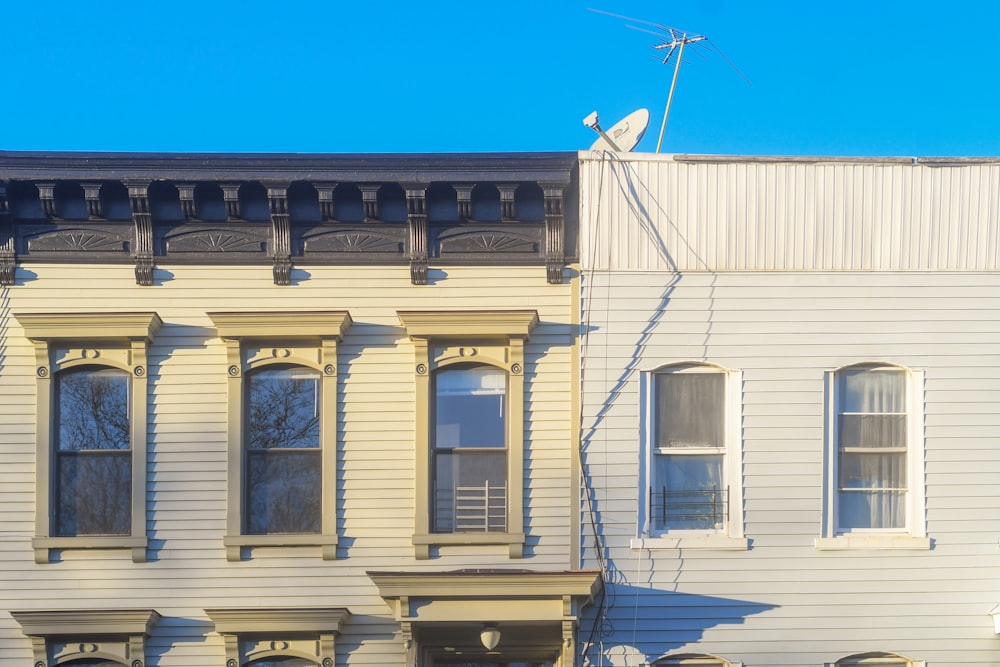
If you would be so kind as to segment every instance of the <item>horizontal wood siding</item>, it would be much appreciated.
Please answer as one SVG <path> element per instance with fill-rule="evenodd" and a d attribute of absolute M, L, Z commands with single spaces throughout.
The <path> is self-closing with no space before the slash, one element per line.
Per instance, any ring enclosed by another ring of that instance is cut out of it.
<path fill-rule="evenodd" d="M 930 665 L 1000 665 L 1000 645 L 989 613 L 1000 601 L 1000 493 L 996 493 L 1000 462 L 1000 160 L 751 158 L 581 153 L 581 242 L 583 317 L 582 445 L 587 484 L 583 536 L 586 567 L 606 563 L 610 588 L 605 622 L 589 631 L 595 659 L 611 665 L 639 665 L 673 653 L 710 653 L 750 666 L 816 666 L 868 651 L 895 652 Z M 636 488 L 642 459 L 639 374 L 670 363 L 706 361 L 741 373 L 739 423 L 747 551 L 633 548 L 644 491 Z M 824 372 L 865 361 L 891 362 L 922 372 L 925 518 L 933 549 L 818 551 L 824 500 Z"/>
<path fill-rule="evenodd" d="M 877 650 L 892 651 L 935 665 L 995 665 L 1000 663 L 1000 644 L 988 612 L 1000 602 L 1000 494 L 996 493 L 1000 470 L 1000 272 L 685 272 L 612 270 L 583 272 L 583 453 L 598 535 L 613 583 L 607 619 L 595 635 L 606 664 L 635 665 L 674 652 L 710 653 L 750 665 L 820 665 L 850 654 Z M 679 361 L 704 361 L 742 372 L 740 418 L 747 551 L 633 549 L 639 503 L 640 373 Z M 923 371 L 926 519 L 931 551 L 817 551 L 813 543 L 820 534 L 823 502 L 824 372 L 863 361 L 884 361 Z M 584 513 L 585 566 L 598 567 L 589 512 Z"/>
<path fill-rule="evenodd" d="M 451 267 L 428 286 L 411 285 L 407 268 L 296 267 L 293 287 L 274 286 L 269 267 L 168 266 L 157 269 L 155 287 L 136 287 L 131 266 L 57 266 L 36 264 L 18 274 L 19 285 L 0 291 L 0 566 L 0 664 L 31 664 L 29 643 L 9 614 L 9 610 L 142 607 L 155 609 L 164 617 L 150 642 L 150 667 L 215 667 L 224 663 L 224 646 L 202 610 L 221 607 L 345 606 L 353 613 L 338 641 L 338 665 L 402 665 L 404 656 L 394 620 L 365 570 L 453 570 L 467 568 L 568 569 L 576 560 L 577 518 L 570 513 L 577 482 L 571 463 L 578 416 L 572 409 L 577 311 L 572 284 L 547 285 L 544 268 Z M 148 516 L 150 563 L 132 563 L 127 552 L 67 551 L 53 564 L 35 565 L 30 542 L 34 532 L 34 355 L 11 312 L 156 311 L 164 323 L 149 352 Z M 525 513 L 528 538 L 524 560 L 509 560 L 506 547 L 448 548 L 432 560 L 414 560 L 414 425 L 413 350 L 396 310 L 537 309 L 541 320 L 526 348 L 525 457 Z M 326 427 L 338 429 L 336 508 L 340 544 L 338 561 L 322 561 L 318 548 L 257 548 L 245 562 L 227 563 L 222 541 L 226 525 L 227 356 L 206 311 L 349 310 L 354 322 L 340 346 L 337 415 L 324 415 Z"/>

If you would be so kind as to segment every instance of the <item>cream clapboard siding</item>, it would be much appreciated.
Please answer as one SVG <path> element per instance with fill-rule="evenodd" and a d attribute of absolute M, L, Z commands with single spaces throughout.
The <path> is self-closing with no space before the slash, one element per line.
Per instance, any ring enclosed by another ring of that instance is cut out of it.
<path fill-rule="evenodd" d="M 155 287 L 136 287 L 131 266 L 33 266 L 18 273 L 21 284 L 2 291 L 0 341 L 0 563 L 6 575 L 0 610 L 142 607 L 155 609 L 164 617 L 149 642 L 152 667 L 214 667 L 225 662 L 221 637 L 213 633 L 204 608 L 322 606 L 347 607 L 353 614 L 338 642 L 338 665 L 402 665 L 403 649 L 393 634 L 399 629 L 365 573 L 369 570 L 448 570 L 491 567 L 560 570 L 574 566 L 578 529 L 573 508 L 578 486 L 573 453 L 578 416 L 567 399 L 575 385 L 577 304 L 571 283 L 548 285 L 542 268 L 453 268 L 437 273 L 431 286 L 411 286 L 407 268 L 299 267 L 294 287 L 273 286 L 269 267 L 159 267 Z M 148 516 L 150 563 L 133 564 L 126 552 L 64 551 L 59 562 L 37 566 L 30 546 L 34 516 L 34 360 L 32 348 L 10 313 L 155 310 L 165 323 L 150 349 Z M 538 309 L 541 321 L 526 348 L 525 464 L 526 558 L 512 561 L 500 547 L 443 548 L 440 557 L 418 562 L 413 556 L 413 350 L 395 311 L 485 308 Z M 337 415 L 324 415 L 325 425 L 338 430 L 337 501 L 339 560 L 322 561 L 317 548 L 254 550 L 252 560 L 227 563 L 222 543 L 226 516 L 226 355 L 206 311 L 300 310 L 349 310 L 354 322 L 340 346 Z M 0 613 L 0 664 L 29 664 L 31 648 L 6 610 Z"/>
<path fill-rule="evenodd" d="M 639 665 L 669 653 L 706 652 L 751 666 L 818 666 L 851 654 L 876 650 L 896 652 L 929 665 L 1000 665 L 1000 643 L 988 614 L 1000 601 L 1000 346 L 1000 279 L 993 245 L 1000 221 L 996 213 L 1000 176 L 994 163 L 942 168 L 859 164 L 679 164 L 653 156 L 630 156 L 624 164 L 584 163 L 582 205 L 583 273 L 583 452 L 590 492 L 612 583 L 607 622 L 594 638 L 605 665 Z M 746 551 L 633 549 L 639 504 L 640 373 L 677 361 L 705 361 L 740 371 L 744 526 L 752 547 Z M 925 520 L 934 548 L 923 551 L 817 551 L 813 545 L 821 530 L 824 446 L 824 372 L 863 361 L 887 361 L 923 372 Z M 820 210 L 818 185 L 832 178 L 840 173 L 839 207 L 860 212 L 875 245 L 817 236 L 812 248 L 796 243 L 823 225 L 845 229 L 844 213 Z M 974 239 L 926 254 L 897 252 L 903 229 L 938 238 Z M 932 211 L 913 205 L 906 225 L 888 185 L 912 188 L 908 201 L 941 201 Z M 721 191 L 731 198 L 723 209 L 739 215 L 739 235 L 727 235 L 716 201 Z M 750 237 L 772 247 L 784 235 L 787 252 L 771 259 L 748 251 Z M 597 566 L 593 536 L 584 513 L 584 567 Z M 650 221 L 628 212 L 656 200 L 660 206 Z M 858 178 L 849 188 L 843 178 L 853 170 Z M 639 207 L 625 200 L 638 192 Z"/>

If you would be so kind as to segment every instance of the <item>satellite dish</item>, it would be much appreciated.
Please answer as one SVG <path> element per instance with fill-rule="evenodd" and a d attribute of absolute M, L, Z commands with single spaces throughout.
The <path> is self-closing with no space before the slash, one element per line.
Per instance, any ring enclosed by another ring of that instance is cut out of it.
<path fill-rule="evenodd" d="M 633 150 L 642 138 L 647 128 L 650 117 L 649 111 L 643 107 L 634 111 L 615 124 L 606 132 L 600 129 L 595 111 L 583 122 L 602 135 L 590 148 L 590 150 L 608 150 L 622 152 L 628 152 Z"/>

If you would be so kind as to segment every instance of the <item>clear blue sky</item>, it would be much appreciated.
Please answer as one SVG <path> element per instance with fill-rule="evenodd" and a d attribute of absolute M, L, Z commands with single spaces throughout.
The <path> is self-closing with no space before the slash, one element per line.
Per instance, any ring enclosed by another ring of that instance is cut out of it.
<path fill-rule="evenodd" d="M 682 67 L 663 147 L 664 152 L 797 155 L 1000 156 L 1000 3 L 993 0 L 842 0 L 830 1 L 704 0 L 304 1 L 123 0 L 8 2 L 1 9 L 3 84 L 0 88 L 0 150 L 35 150 L 299 152 L 428 152 L 574 150 L 587 148 L 596 137 L 581 121 L 596 108 L 605 127 L 637 107 L 649 108 L 653 121 L 638 150 L 654 151 L 672 70 L 653 58 L 655 36 L 627 28 L 629 22 L 586 10 L 592 7 L 705 34 L 753 83 L 749 87 L 718 55 L 691 56 Z"/>

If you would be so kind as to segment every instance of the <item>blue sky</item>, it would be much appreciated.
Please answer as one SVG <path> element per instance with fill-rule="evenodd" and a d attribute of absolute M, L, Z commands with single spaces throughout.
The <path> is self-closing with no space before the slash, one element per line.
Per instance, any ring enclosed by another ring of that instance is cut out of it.
<path fill-rule="evenodd" d="M 655 36 L 627 28 L 630 22 L 587 10 L 592 7 L 706 35 L 753 82 L 750 87 L 717 55 L 691 56 L 681 68 L 662 152 L 795 155 L 999 156 L 1000 147 L 1000 3 L 989 0 L 929 1 L 569 0 L 286 2 L 193 0 L 109 2 L 10 2 L 4 5 L 0 53 L 5 64 L 0 107 L 0 150 L 35 150 L 290 152 L 451 152 L 573 150 L 588 148 L 596 137 L 581 120 L 596 109 L 605 128 L 637 107 L 649 108 L 653 120 L 638 150 L 654 152 L 673 69 L 654 59 Z"/>

